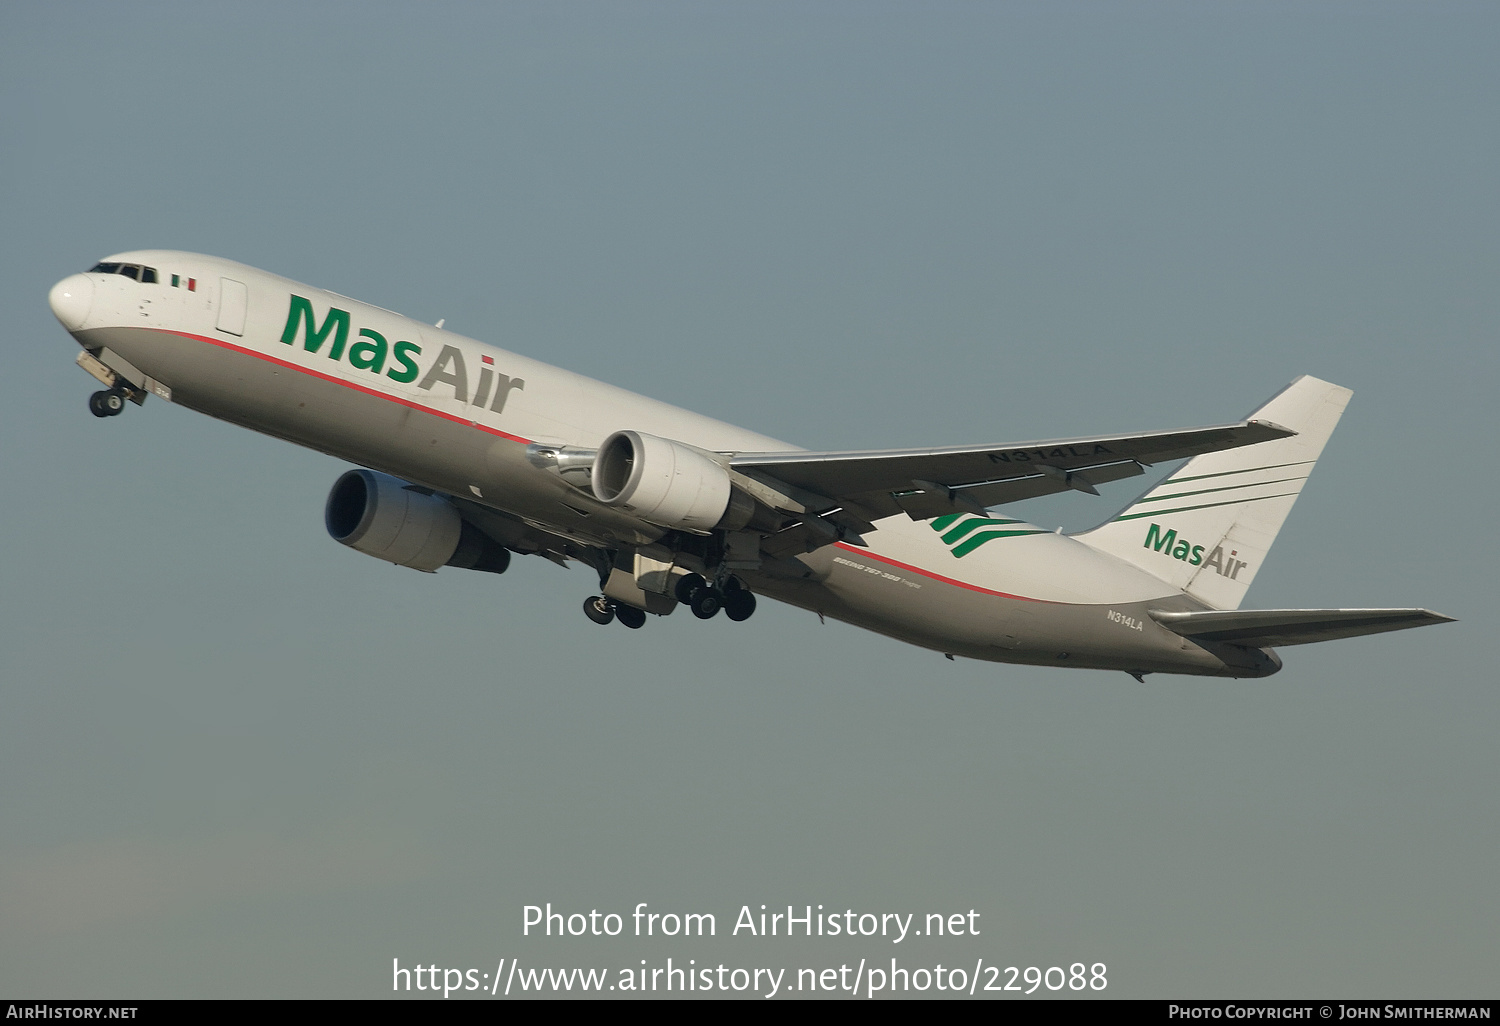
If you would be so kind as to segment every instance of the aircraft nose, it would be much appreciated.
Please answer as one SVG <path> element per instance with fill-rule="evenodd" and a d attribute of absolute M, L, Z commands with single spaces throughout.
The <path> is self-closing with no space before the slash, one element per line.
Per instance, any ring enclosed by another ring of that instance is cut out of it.
<path fill-rule="evenodd" d="M 93 298 L 93 282 L 84 274 L 74 274 L 58 282 L 49 292 L 49 303 L 55 315 L 65 328 L 71 332 L 79 329 L 87 319 Z"/>

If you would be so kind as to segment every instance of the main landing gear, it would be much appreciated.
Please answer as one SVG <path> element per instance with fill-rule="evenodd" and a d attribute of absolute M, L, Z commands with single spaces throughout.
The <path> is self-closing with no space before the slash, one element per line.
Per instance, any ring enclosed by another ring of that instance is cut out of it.
<path fill-rule="evenodd" d="M 640 629 L 646 623 L 646 614 L 643 610 L 600 596 L 592 596 L 583 603 L 584 614 L 594 622 L 604 626 L 615 619 L 628 629 Z"/>
<path fill-rule="evenodd" d="M 689 607 L 697 618 L 706 620 L 714 617 L 722 609 L 727 617 L 734 621 L 745 621 L 755 612 L 756 600 L 754 595 L 737 577 L 728 577 L 721 589 L 713 587 L 699 574 L 688 574 L 678 580 L 675 593 L 678 600 Z M 646 623 L 646 612 L 636 607 L 610 599 L 600 594 L 584 600 L 583 611 L 590 620 L 601 625 L 617 620 L 628 629 L 640 629 Z"/>
<path fill-rule="evenodd" d="M 677 580 L 676 597 L 691 609 L 694 615 L 701 619 L 712 619 L 722 608 L 728 618 L 737 622 L 746 620 L 755 612 L 756 602 L 754 594 L 736 577 L 729 577 L 724 583 L 722 590 L 711 586 L 700 574 L 689 574 Z"/>
<path fill-rule="evenodd" d="M 98 391 L 90 396 L 88 403 L 90 412 L 95 416 L 100 418 L 116 416 L 124 411 L 126 400 L 126 395 L 121 389 L 113 388 L 108 390 Z"/>

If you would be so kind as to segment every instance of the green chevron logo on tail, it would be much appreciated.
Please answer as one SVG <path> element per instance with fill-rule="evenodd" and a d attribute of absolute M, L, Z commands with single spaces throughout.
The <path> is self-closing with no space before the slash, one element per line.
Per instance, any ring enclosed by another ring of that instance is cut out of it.
<path fill-rule="evenodd" d="M 1048 532 L 1038 528 L 1026 526 L 1021 529 L 1008 529 L 1025 522 L 1012 519 L 990 518 L 969 514 L 950 514 L 933 519 L 930 523 L 931 528 L 940 534 L 943 542 L 949 546 L 951 554 L 956 558 L 961 558 L 993 539 L 1043 534 Z"/>

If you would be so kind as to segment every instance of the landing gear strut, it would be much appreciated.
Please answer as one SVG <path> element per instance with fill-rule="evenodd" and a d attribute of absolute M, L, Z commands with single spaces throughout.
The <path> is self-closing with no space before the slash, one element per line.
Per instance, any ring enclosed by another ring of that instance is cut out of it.
<path fill-rule="evenodd" d="M 125 395 L 119 388 L 95 392 L 91 395 L 88 402 L 89 410 L 94 416 L 102 418 L 116 416 L 123 412 L 126 400 Z"/>

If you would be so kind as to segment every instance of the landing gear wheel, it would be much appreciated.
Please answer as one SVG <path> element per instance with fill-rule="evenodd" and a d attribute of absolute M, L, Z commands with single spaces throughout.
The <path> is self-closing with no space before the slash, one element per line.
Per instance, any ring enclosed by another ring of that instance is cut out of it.
<path fill-rule="evenodd" d="M 695 616 L 705 620 L 713 618 L 723 606 L 724 600 L 722 593 L 711 587 L 705 586 L 695 590 L 692 594 L 689 603 L 690 608 Z"/>
<path fill-rule="evenodd" d="M 674 589 L 675 596 L 682 604 L 691 604 L 693 593 L 699 589 L 707 587 L 707 582 L 704 577 L 696 573 L 688 573 L 677 580 Z"/>
<path fill-rule="evenodd" d="M 643 627 L 646 621 L 646 612 L 629 605 L 617 604 L 614 611 L 618 622 L 629 629 L 637 630 Z"/>
<path fill-rule="evenodd" d="M 115 416 L 123 412 L 125 401 L 124 395 L 116 389 L 94 392 L 88 400 L 89 411 L 99 418 Z"/>
<path fill-rule="evenodd" d="M 590 620 L 601 625 L 607 625 L 616 617 L 616 610 L 613 603 L 602 596 L 591 596 L 583 602 L 583 610 Z"/>
<path fill-rule="evenodd" d="M 724 607 L 726 616 L 732 621 L 741 622 L 750 618 L 756 608 L 756 599 L 753 593 L 746 589 L 741 588 L 734 590 L 726 590 L 724 597 Z"/>

